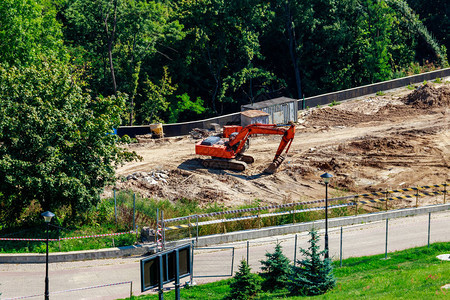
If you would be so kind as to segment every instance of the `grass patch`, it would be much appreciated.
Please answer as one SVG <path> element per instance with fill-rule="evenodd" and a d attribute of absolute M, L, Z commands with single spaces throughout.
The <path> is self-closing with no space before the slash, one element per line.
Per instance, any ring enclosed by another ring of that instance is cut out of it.
<path fill-rule="evenodd" d="M 335 272 L 337 279 L 337 284 L 335 288 L 324 295 L 312 297 L 290 297 L 285 289 L 269 293 L 262 293 L 257 299 L 275 299 L 279 298 L 298 299 L 395 299 L 448 299 L 450 291 L 441 289 L 443 285 L 450 283 L 450 262 L 438 260 L 436 256 L 441 254 L 450 253 L 450 242 L 432 244 L 430 248 L 424 247 L 415 248 L 389 253 L 390 259 L 384 260 L 384 254 L 343 260 L 343 267 L 338 267 L 339 262 L 334 262 Z M 205 299 L 216 300 L 223 299 L 230 291 L 229 285 L 231 279 L 227 279 L 181 290 L 181 299 Z M 158 299 L 158 294 L 133 297 L 133 299 Z M 174 291 L 164 293 L 168 299 L 174 299 Z"/>

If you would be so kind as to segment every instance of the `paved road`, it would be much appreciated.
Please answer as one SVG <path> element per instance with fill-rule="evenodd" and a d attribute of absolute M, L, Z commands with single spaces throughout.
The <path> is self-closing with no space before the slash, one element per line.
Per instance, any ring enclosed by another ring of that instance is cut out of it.
<path fill-rule="evenodd" d="M 53 263 L 49 265 L 50 292 L 127 281 L 133 281 L 132 289 L 134 295 L 140 295 L 139 257 L 64 263 Z M 14 265 L 4 264 L 0 266 L 0 284 L 1 299 L 38 294 L 42 294 L 44 290 L 45 264 L 18 264 Z M 343 228 L 343 258 L 385 253 L 385 220 L 366 224 L 347 226 Z M 427 244 L 428 215 L 410 217 L 389 220 L 388 252 Z M 196 250 L 194 260 L 194 271 L 196 276 L 231 274 L 231 267 L 232 249 L 222 250 Z M 296 235 L 292 234 L 249 241 L 249 259 L 251 267 L 255 271 L 259 270 L 260 265 L 259 260 L 264 259 L 264 254 L 268 251 L 273 251 L 277 241 L 282 243 L 284 253 L 292 260 L 294 256 L 294 239 Z M 50 299 L 115 299 L 129 297 L 130 289 L 130 283 L 116 286 L 76 291 L 50 295 Z M 431 242 L 450 242 L 450 211 L 432 213 L 431 226 Z M 329 241 L 330 253 L 333 259 L 339 259 L 340 228 L 330 228 L 329 233 Z M 239 242 L 219 246 L 235 248 L 234 271 L 236 271 L 240 260 L 247 257 L 247 242 Z M 308 238 L 307 233 L 298 233 L 298 247 L 307 247 Z M 194 282 L 201 283 L 222 279 L 219 277 L 195 277 Z M 323 248 L 323 231 L 320 231 L 322 239 Z M 190 279 L 186 277 L 183 282 Z"/>

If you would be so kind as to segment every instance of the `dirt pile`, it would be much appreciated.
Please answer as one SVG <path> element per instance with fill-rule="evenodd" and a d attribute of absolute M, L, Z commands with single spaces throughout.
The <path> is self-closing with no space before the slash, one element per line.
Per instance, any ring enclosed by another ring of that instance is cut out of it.
<path fill-rule="evenodd" d="M 432 84 L 427 83 L 426 85 L 421 86 L 417 89 L 402 99 L 405 104 L 424 109 L 431 107 L 445 107 L 450 105 L 450 86 L 444 86 L 439 88 L 435 88 Z"/>

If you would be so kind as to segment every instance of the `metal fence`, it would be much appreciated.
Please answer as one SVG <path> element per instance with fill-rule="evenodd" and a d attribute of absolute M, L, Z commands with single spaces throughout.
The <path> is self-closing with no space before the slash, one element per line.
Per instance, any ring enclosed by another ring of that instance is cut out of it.
<path fill-rule="evenodd" d="M 370 223 L 334 228 L 329 230 L 329 240 L 330 258 L 335 261 L 339 261 L 339 265 L 343 267 L 343 258 L 356 257 L 367 255 L 384 254 L 383 258 L 388 258 L 390 252 L 418 246 L 430 245 L 431 243 L 439 241 L 449 241 L 450 233 L 446 228 L 448 224 L 448 212 L 429 213 L 425 215 L 415 216 L 415 229 L 411 231 L 409 223 L 405 225 L 401 218 L 384 220 Z M 290 234 L 284 236 L 270 237 L 254 240 L 230 243 L 223 247 L 202 247 L 194 248 L 193 271 L 193 278 L 210 277 L 230 277 L 234 274 L 233 266 L 238 264 L 240 260 L 246 260 L 254 272 L 260 271 L 261 261 L 267 259 L 265 253 L 273 252 L 276 244 L 280 244 L 285 255 L 295 264 L 297 260 L 302 259 L 300 248 L 307 249 L 309 245 L 309 236 L 307 231 L 302 233 Z M 320 248 L 324 250 L 324 230 L 320 230 Z M 231 266 L 232 270 L 231 275 L 223 271 Z M 442 213 L 447 214 L 442 218 L 438 217 Z"/>
<path fill-rule="evenodd" d="M 261 220 L 265 218 L 274 218 L 282 216 L 290 216 L 290 220 L 294 223 L 296 222 L 296 216 L 309 212 L 328 210 L 347 208 L 351 208 L 356 216 L 364 207 L 370 205 L 371 209 L 384 210 L 390 210 L 393 206 L 393 202 L 406 199 L 411 201 L 415 207 L 419 207 L 421 198 L 442 195 L 442 203 L 446 204 L 447 183 L 442 184 L 437 184 L 382 191 L 339 197 L 328 199 L 328 207 L 324 206 L 326 200 L 324 199 L 265 206 L 207 213 L 185 216 L 162 220 L 160 221 L 164 238 L 171 232 L 179 230 L 180 234 L 172 235 L 172 239 L 178 239 L 195 236 L 197 241 L 200 233 L 199 227 L 217 224 L 223 224 L 223 233 L 228 232 L 224 224 L 234 222 L 244 222 L 250 220 L 256 220 L 257 225 L 261 227 Z M 352 213 L 346 210 L 346 214 Z"/>

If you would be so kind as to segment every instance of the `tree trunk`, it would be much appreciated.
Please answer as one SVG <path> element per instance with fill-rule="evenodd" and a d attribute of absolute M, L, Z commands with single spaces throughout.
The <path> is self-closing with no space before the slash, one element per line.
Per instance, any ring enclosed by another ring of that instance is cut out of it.
<path fill-rule="evenodd" d="M 110 69 L 113 85 L 114 94 L 117 95 L 117 88 L 114 70 L 112 51 L 114 40 L 116 28 L 117 16 L 117 0 L 115 0 L 114 3 L 114 11 L 113 28 L 111 34 L 109 34 L 108 23 L 107 23 L 109 14 L 107 15 L 104 21 L 106 34 L 108 38 L 108 52 L 110 67 Z"/>
<path fill-rule="evenodd" d="M 289 2 L 288 0 L 285 3 L 286 28 L 288 32 L 289 46 L 289 50 L 291 58 L 291 60 L 294 68 L 298 97 L 298 99 L 302 98 L 301 82 L 300 73 L 297 61 L 297 57 L 295 52 L 296 50 L 295 33 L 292 27 L 292 19 L 290 11 Z"/>

